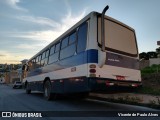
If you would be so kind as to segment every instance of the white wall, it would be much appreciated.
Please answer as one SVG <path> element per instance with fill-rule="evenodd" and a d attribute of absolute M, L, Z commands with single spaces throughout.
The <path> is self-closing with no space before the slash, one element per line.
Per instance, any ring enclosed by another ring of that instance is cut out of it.
<path fill-rule="evenodd" d="M 149 61 L 149 66 L 150 66 L 154 64 L 158 64 L 156 65 L 160 64 L 160 58 L 150 58 Z"/>

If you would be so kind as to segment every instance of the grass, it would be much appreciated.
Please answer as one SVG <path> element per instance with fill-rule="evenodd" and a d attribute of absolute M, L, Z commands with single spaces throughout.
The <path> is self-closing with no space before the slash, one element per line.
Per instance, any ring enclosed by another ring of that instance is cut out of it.
<path fill-rule="evenodd" d="M 143 87 L 137 91 L 137 93 L 146 94 L 156 95 L 160 95 L 160 89 L 149 87 L 144 87 L 146 86 Z"/>
<path fill-rule="evenodd" d="M 160 95 L 160 65 L 153 65 L 149 67 L 147 67 L 141 70 L 142 82 L 143 86 L 140 90 L 136 91 L 139 93 L 146 94 L 156 95 Z"/>
<path fill-rule="evenodd" d="M 141 74 L 143 75 L 155 73 L 160 73 L 160 65 L 153 65 L 151 66 L 145 67 L 145 68 L 141 70 Z"/>

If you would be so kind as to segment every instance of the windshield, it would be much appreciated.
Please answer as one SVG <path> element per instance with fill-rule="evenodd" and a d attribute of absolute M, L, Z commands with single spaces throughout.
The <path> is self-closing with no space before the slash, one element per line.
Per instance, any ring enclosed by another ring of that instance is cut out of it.
<path fill-rule="evenodd" d="M 106 50 L 112 51 L 115 52 L 115 51 L 120 53 L 129 55 L 133 56 L 137 56 L 137 49 L 135 33 L 133 29 L 111 18 L 107 17 L 106 19 L 105 17 L 105 44 Z M 101 46 L 101 19 L 99 16 L 98 21 L 98 41 Z"/>

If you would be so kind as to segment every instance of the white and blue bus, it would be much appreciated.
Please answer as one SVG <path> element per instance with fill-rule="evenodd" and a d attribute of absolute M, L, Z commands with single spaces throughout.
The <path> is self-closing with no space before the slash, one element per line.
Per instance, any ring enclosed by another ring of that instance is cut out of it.
<path fill-rule="evenodd" d="M 31 93 L 31 91 L 44 91 L 44 97 L 49 100 L 50 99 L 57 94 L 75 93 L 80 94 L 78 93 L 85 94 L 91 91 L 102 89 L 110 87 L 118 86 L 135 88 L 141 86 L 141 77 L 139 67 L 139 58 L 136 37 L 134 29 L 112 18 L 105 15 L 105 13 L 109 6 L 106 6 L 102 13 L 92 12 L 85 17 L 81 20 L 59 37 L 35 55 L 27 61 L 27 68 L 25 68 L 26 76 L 23 80 L 26 89 L 26 93 Z"/>

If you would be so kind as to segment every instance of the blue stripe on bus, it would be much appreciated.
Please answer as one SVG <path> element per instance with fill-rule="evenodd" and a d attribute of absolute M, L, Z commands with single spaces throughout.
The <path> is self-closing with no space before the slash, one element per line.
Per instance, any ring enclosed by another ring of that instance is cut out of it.
<path fill-rule="evenodd" d="M 98 63 L 98 50 L 94 49 L 89 49 L 91 50 L 87 50 L 83 52 L 79 53 L 78 54 L 64 59 L 56 62 L 52 64 L 48 65 L 44 67 L 38 68 L 29 72 L 28 73 L 27 77 L 38 75 L 45 73 L 47 73 L 53 71 L 59 70 L 71 67 L 80 65 L 88 63 Z"/>
<path fill-rule="evenodd" d="M 98 50 L 92 49 L 87 51 L 88 58 L 86 63 L 98 63 Z"/>

